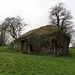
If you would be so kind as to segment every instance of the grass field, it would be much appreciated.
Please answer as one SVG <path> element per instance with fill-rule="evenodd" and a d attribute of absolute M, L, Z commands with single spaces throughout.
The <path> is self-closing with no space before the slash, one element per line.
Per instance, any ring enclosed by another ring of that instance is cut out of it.
<path fill-rule="evenodd" d="M 71 56 L 63 57 L 55 57 L 45 56 L 33 55 L 21 54 L 14 50 L 13 50 L 11 46 L 3 46 L 5 47 L 0 47 L 0 75 L 75 75 L 75 51 L 74 49 L 70 49 L 70 54 L 72 54 Z"/>

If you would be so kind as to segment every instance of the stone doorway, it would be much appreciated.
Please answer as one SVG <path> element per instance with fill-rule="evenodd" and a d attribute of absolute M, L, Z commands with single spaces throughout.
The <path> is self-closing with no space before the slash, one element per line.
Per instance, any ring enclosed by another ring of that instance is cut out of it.
<path fill-rule="evenodd" d="M 30 52 L 33 52 L 33 48 L 32 45 L 28 45 L 30 46 Z"/>
<path fill-rule="evenodd" d="M 21 51 L 24 52 L 24 45 L 25 41 L 23 41 L 25 40 L 21 41 Z"/>

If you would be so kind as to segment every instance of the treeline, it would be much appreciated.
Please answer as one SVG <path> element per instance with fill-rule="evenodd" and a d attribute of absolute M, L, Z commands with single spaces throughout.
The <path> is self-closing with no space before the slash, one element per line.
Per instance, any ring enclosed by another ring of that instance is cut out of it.
<path fill-rule="evenodd" d="M 17 16 L 18 17 L 9 17 L 11 18 L 8 17 L 1 23 L 0 28 L 0 44 L 1 46 L 4 45 L 12 43 L 10 42 L 12 41 L 19 37 L 22 33 L 23 30 L 27 24 L 24 22 L 23 23 L 23 19 L 21 17 Z"/>
<path fill-rule="evenodd" d="M 70 13 L 70 11 L 69 11 L 65 8 L 63 3 L 59 3 L 57 4 L 53 7 L 51 9 L 49 16 L 49 23 L 50 25 L 54 25 L 58 27 L 60 29 L 58 30 L 64 31 L 67 35 L 68 33 L 68 37 L 69 35 L 71 39 L 73 34 L 74 36 L 74 32 L 75 32 L 73 28 L 74 26 L 73 22 L 72 21 L 72 17 Z M 0 26 L 0 45 L 4 45 L 8 43 L 9 43 L 10 39 L 11 41 L 14 40 L 20 36 L 23 30 L 23 27 L 24 29 L 27 24 L 22 21 L 24 20 L 20 17 L 18 16 L 16 17 L 11 17 L 10 19 L 8 16 Z"/>

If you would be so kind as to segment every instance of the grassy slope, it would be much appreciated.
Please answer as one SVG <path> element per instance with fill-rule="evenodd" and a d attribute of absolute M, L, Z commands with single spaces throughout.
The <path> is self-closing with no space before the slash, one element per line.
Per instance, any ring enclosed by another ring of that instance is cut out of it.
<path fill-rule="evenodd" d="M 10 45 L 6 45 L 8 46 L 4 46 L 0 47 L 0 53 L 16 53 L 17 51 L 13 49 L 14 48 Z"/>
<path fill-rule="evenodd" d="M 0 47 L 0 75 L 75 75 L 75 51 L 74 49 L 70 49 L 70 54 L 71 52 L 72 56 L 62 57 L 57 57 L 43 56 L 32 55 L 20 54 L 13 50 L 12 51 L 10 46 L 6 46 L 4 47 Z"/>

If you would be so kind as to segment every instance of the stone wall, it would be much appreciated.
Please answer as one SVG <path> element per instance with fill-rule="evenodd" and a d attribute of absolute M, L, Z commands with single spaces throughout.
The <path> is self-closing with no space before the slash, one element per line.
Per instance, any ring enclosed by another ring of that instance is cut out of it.
<path fill-rule="evenodd" d="M 45 55 L 56 56 L 64 56 L 69 55 L 69 51 L 68 48 L 70 40 L 70 38 L 66 35 L 62 34 L 64 33 L 57 32 L 50 35 L 45 34 L 47 35 L 43 34 L 45 35 L 29 35 L 24 38 L 22 38 L 18 40 L 16 40 L 14 44 L 14 48 L 21 51 L 22 53 L 35 54 Z"/>

